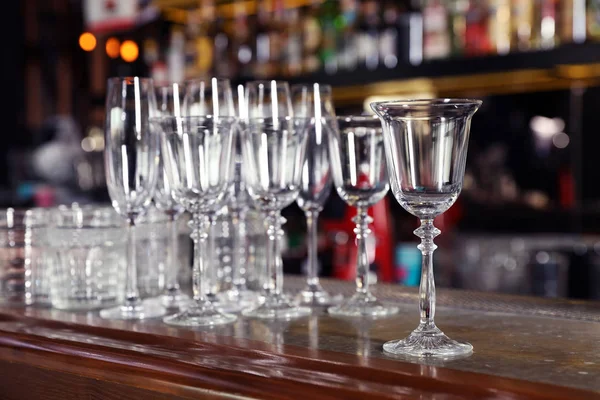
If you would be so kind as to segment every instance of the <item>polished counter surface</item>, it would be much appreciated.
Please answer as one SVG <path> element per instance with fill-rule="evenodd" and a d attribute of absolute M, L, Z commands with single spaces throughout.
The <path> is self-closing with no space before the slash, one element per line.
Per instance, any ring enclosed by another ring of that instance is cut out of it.
<path fill-rule="evenodd" d="M 400 314 L 389 318 L 373 320 L 355 320 L 335 318 L 318 309 L 311 317 L 277 323 L 241 318 L 234 324 L 210 329 L 188 329 L 172 327 L 153 320 L 134 322 L 101 320 L 96 313 L 75 313 L 39 308 L 0 308 L 0 399 L 18 399 L 22 387 L 39 394 L 27 398 L 51 399 L 57 390 L 65 399 L 93 398 L 90 393 L 104 399 L 121 398 L 170 399 L 243 397 L 256 398 L 416 398 L 423 399 L 494 398 L 529 399 L 600 398 L 600 304 L 591 302 L 554 300 L 438 289 L 437 325 L 451 338 L 471 342 L 475 352 L 468 358 L 440 361 L 426 361 L 386 356 L 381 345 L 388 340 L 404 337 L 417 325 L 417 293 L 415 289 L 389 285 L 377 285 L 374 289 L 381 299 L 398 304 Z M 323 281 L 324 286 L 333 292 L 352 294 L 352 282 Z M 286 277 L 289 291 L 297 290 L 303 285 L 300 278 Z M 66 398 L 60 386 L 71 386 L 74 395 Z"/>

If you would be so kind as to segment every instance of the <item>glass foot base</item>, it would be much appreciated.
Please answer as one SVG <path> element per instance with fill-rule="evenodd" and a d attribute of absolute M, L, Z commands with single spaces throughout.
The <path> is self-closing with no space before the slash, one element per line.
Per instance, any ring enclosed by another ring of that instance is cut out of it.
<path fill-rule="evenodd" d="M 308 285 L 296 296 L 296 300 L 299 304 L 307 306 L 329 306 L 334 304 L 338 304 L 343 298 L 341 295 L 333 296 L 326 291 L 319 285 Z"/>
<path fill-rule="evenodd" d="M 236 313 L 255 308 L 260 305 L 263 299 L 257 292 L 247 289 L 243 290 L 231 289 L 217 294 L 218 302 L 218 308 L 223 311 L 227 312 Z"/>
<path fill-rule="evenodd" d="M 348 300 L 337 306 L 331 307 L 328 309 L 328 313 L 335 316 L 350 317 L 382 317 L 398 313 L 398 308 L 393 306 L 388 306 L 381 303 L 370 293 L 357 293 Z"/>
<path fill-rule="evenodd" d="M 170 325 L 194 327 L 203 326 L 213 326 L 227 324 L 235 322 L 237 318 L 235 315 L 222 313 L 216 309 L 211 302 L 206 301 L 201 303 L 194 303 L 185 310 L 174 315 L 163 318 L 163 322 Z"/>
<path fill-rule="evenodd" d="M 180 293 L 175 294 L 163 294 L 160 298 L 161 304 L 165 307 L 169 309 L 184 309 L 189 306 L 191 299 L 187 295 Z"/>
<path fill-rule="evenodd" d="M 473 348 L 469 343 L 463 342 L 458 342 L 449 338 L 441 330 L 434 326 L 432 329 L 424 330 L 418 328 L 414 331 L 405 339 L 389 341 L 383 345 L 384 352 L 396 355 L 401 355 L 415 357 L 426 357 L 451 358 L 472 354 Z"/>
<path fill-rule="evenodd" d="M 289 299 L 286 295 L 282 294 L 274 295 L 275 294 L 270 294 L 265 297 L 264 303 L 257 308 L 243 311 L 242 315 L 252 318 L 279 320 L 288 320 L 310 315 L 312 311 L 309 307 L 303 307 L 297 305 Z"/>
<path fill-rule="evenodd" d="M 138 302 L 128 303 L 116 307 L 100 310 L 100 316 L 105 319 L 130 320 L 139 320 L 159 317 L 166 314 L 166 309 L 159 304 L 150 302 L 146 302 L 136 301 Z"/>

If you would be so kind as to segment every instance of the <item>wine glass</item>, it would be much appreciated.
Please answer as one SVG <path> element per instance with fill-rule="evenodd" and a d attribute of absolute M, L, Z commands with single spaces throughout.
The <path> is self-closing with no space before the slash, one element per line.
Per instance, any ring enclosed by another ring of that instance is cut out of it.
<path fill-rule="evenodd" d="M 267 280 L 264 303 L 256 309 L 244 310 L 242 315 L 265 319 L 289 319 L 310 314 L 311 308 L 298 306 L 282 293 L 283 283 L 283 268 L 280 245 L 283 234 L 282 225 L 286 220 L 280 215 L 282 209 L 294 202 L 300 190 L 302 170 L 306 155 L 307 130 L 312 122 L 307 119 L 298 119 L 287 116 L 283 118 L 250 118 L 243 134 L 242 144 L 243 164 L 248 192 L 256 207 L 266 214 L 266 221 L 268 239 L 267 262 Z"/>
<path fill-rule="evenodd" d="M 328 312 L 333 315 L 348 317 L 380 317 L 396 313 L 399 308 L 381 304 L 369 290 L 369 259 L 367 245 L 367 239 L 371 232 L 369 225 L 373 220 L 368 214 L 368 209 L 384 198 L 389 189 L 388 178 L 384 154 L 382 126 L 379 120 L 373 116 L 345 116 L 337 118 L 337 127 L 331 130 L 329 137 L 329 151 L 334 184 L 338 194 L 347 204 L 357 208 L 357 215 L 352 219 L 356 224 L 355 232 L 358 251 L 356 275 L 356 293 L 340 305 L 328 308 Z"/>
<path fill-rule="evenodd" d="M 224 78 L 216 78 L 214 77 L 207 80 L 190 80 L 186 82 L 186 89 L 183 104 L 185 115 L 190 116 L 205 116 L 209 115 L 215 118 L 226 117 L 236 117 L 236 112 L 234 104 L 233 93 L 230 81 Z M 238 307 L 234 304 L 227 304 L 223 302 L 227 299 L 217 297 L 218 285 L 215 242 L 217 218 L 217 210 L 209 212 L 208 216 L 210 223 L 210 228 L 208 240 L 208 251 L 210 262 L 208 266 L 208 289 L 207 296 L 209 300 L 220 307 L 231 309 Z"/>
<path fill-rule="evenodd" d="M 273 118 L 273 121 L 293 115 L 293 109 L 291 99 L 290 88 L 287 82 L 271 80 L 272 81 L 251 81 L 246 84 L 246 100 L 247 110 L 246 117 L 250 119 L 259 118 Z"/>
<path fill-rule="evenodd" d="M 228 311 L 236 312 L 257 306 L 260 299 L 259 293 L 248 288 L 246 278 L 247 266 L 245 265 L 247 253 L 246 237 L 246 215 L 250 205 L 250 201 L 246 187 L 242 163 L 242 149 L 239 128 L 235 139 L 234 170 L 234 177 L 233 184 L 230 188 L 227 207 L 231 223 L 232 251 L 231 263 L 232 277 L 232 287 L 228 290 L 221 292 L 218 297 Z M 245 102 L 244 86 L 238 85 L 238 126 L 241 130 L 247 120 L 246 116 L 247 108 Z"/>
<path fill-rule="evenodd" d="M 406 339 L 390 341 L 384 344 L 384 352 L 419 357 L 452 357 L 471 354 L 473 347 L 469 344 L 455 341 L 447 337 L 435 324 L 435 288 L 433 266 L 434 238 L 441 233 L 433 224 L 433 220 L 451 207 L 461 191 L 464 175 L 471 118 L 482 103 L 478 100 L 458 99 L 435 99 L 427 100 L 392 101 L 371 103 L 371 107 L 381 119 L 384 130 L 384 139 L 392 192 L 401 206 L 421 220 L 421 226 L 413 232 L 422 240 L 418 247 L 422 253 L 421 283 L 419 292 L 420 324 Z"/>
<path fill-rule="evenodd" d="M 221 313 L 207 297 L 209 281 L 208 271 L 211 254 L 207 250 L 207 240 L 210 228 L 209 216 L 213 215 L 224 206 L 232 179 L 233 152 L 234 136 L 233 130 L 236 119 L 232 117 L 216 117 L 208 115 L 195 117 L 170 117 L 162 118 L 152 121 L 161 128 L 162 151 L 168 180 L 173 198 L 193 215 L 190 225 L 193 231 L 191 236 L 194 242 L 193 287 L 193 302 L 187 309 L 169 317 L 165 317 L 163 321 L 168 324 L 184 326 L 210 326 L 231 323 L 237 319 L 234 315 Z"/>
<path fill-rule="evenodd" d="M 167 246 L 167 264 L 165 274 L 165 288 L 163 293 L 159 298 L 160 302 L 169 309 L 184 308 L 189 302 L 189 297 L 181 291 L 178 279 L 179 264 L 178 253 L 178 243 L 179 237 L 178 220 L 184 208 L 173 199 L 164 164 L 163 155 L 160 154 L 157 185 L 154 197 L 154 203 L 157 209 L 163 212 L 168 217 L 167 226 L 168 233 Z M 183 98 L 185 94 L 185 86 L 177 82 L 172 84 L 156 87 L 157 107 L 157 114 L 161 116 L 182 116 L 184 112 L 183 105 Z"/>
<path fill-rule="evenodd" d="M 212 78 L 209 80 L 190 80 L 186 82 L 185 93 L 183 101 L 183 111 L 185 116 L 200 116 L 211 115 L 215 117 L 232 117 L 236 116 L 232 90 L 230 80 L 222 78 Z"/>
<path fill-rule="evenodd" d="M 331 86 L 316 83 L 312 85 L 293 85 L 292 90 L 292 101 L 294 109 L 294 114 L 298 117 L 314 118 L 315 122 L 308 133 L 307 146 L 307 155 L 302 172 L 301 189 L 296 203 L 305 212 L 308 235 L 308 258 L 306 276 L 307 283 L 303 290 L 298 294 L 297 299 L 301 304 L 312 305 L 329 305 L 332 301 L 330 294 L 323 289 L 319 281 L 318 272 L 318 217 L 331 191 L 332 181 L 328 153 L 327 128 L 323 125 L 335 123 L 332 117 L 335 116 L 331 98 Z"/>
<path fill-rule="evenodd" d="M 157 116 L 181 116 L 185 115 L 184 101 L 184 97 L 186 93 L 186 85 L 178 83 L 170 83 L 172 84 L 156 86 L 157 112 Z"/>
<path fill-rule="evenodd" d="M 113 308 L 102 310 L 100 314 L 105 319 L 140 319 L 156 317 L 165 314 L 165 309 L 159 304 L 142 303 L 138 290 L 136 258 L 135 225 L 138 217 L 145 213 L 152 200 L 157 180 L 159 152 L 159 136 L 154 130 L 149 121 L 156 110 L 156 100 L 152 79 L 130 77 L 126 78 L 112 78 L 108 80 L 106 107 L 105 147 L 104 156 L 108 190 L 114 209 L 128 221 L 127 238 L 126 296 L 124 304 Z"/>

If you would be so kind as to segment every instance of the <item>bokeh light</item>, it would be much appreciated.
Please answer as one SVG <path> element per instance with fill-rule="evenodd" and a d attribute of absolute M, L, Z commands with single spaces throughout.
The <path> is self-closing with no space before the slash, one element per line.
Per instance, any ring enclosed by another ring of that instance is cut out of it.
<path fill-rule="evenodd" d="M 90 52 L 94 50 L 97 44 L 97 40 L 95 36 L 91 33 L 87 32 L 85 32 L 80 35 L 79 40 L 79 44 L 81 48 L 85 51 L 86 51 Z"/>
<path fill-rule="evenodd" d="M 125 40 L 121 45 L 120 50 L 120 54 L 123 60 L 127 62 L 132 62 L 137 59 L 139 54 L 139 50 L 138 46 L 134 41 L 130 40 Z"/>
<path fill-rule="evenodd" d="M 109 38 L 108 38 L 105 45 L 105 49 L 107 54 L 110 58 L 118 58 L 120 54 L 120 49 L 121 45 L 120 41 L 116 38 L 115 37 L 111 37 Z"/>

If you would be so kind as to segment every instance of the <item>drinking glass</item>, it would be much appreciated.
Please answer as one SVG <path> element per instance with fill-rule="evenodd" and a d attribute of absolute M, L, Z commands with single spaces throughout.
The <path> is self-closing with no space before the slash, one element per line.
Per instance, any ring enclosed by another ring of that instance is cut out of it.
<path fill-rule="evenodd" d="M 421 220 L 421 226 L 413 232 L 422 240 L 418 247 L 422 254 L 422 269 L 419 295 L 420 325 L 405 339 L 391 341 L 384 344 L 384 352 L 421 357 L 450 357 L 466 355 L 472 352 L 472 345 L 449 339 L 434 323 L 435 305 L 435 288 L 433 266 L 434 238 L 441 233 L 433 224 L 433 220 L 451 207 L 461 191 L 464 175 L 471 118 L 482 103 L 478 100 L 458 99 L 435 99 L 429 100 L 394 101 L 371 103 L 371 107 L 380 118 L 384 129 L 384 141 L 392 191 L 401 206 Z"/>
<path fill-rule="evenodd" d="M 236 116 L 232 90 L 230 80 L 221 78 L 212 78 L 209 80 L 190 80 L 186 82 L 185 93 L 183 101 L 183 116 L 203 116 L 210 115 L 216 118 L 221 117 L 231 117 Z"/>
<path fill-rule="evenodd" d="M 208 278 L 208 263 L 212 256 L 207 250 L 207 240 L 210 228 L 209 215 L 213 215 L 224 206 L 233 178 L 233 169 L 234 124 L 237 120 L 233 117 L 214 117 L 209 115 L 192 117 L 168 117 L 152 121 L 161 128 L 162 152 L 173 199 L 194 215 L 189 225 L 193 231 L 191 236 L 194 242 L 193 287 L 193 303 L 185 310 L 163 319 L 166 324 L 189 326 L 209 326 L 229 323 L 237 320 L 234 315 L 221 313 L 207 297 L 208 287 L 211 282 Z"/>
<path fill-rule="evenodd" d="M 157 109 L 157 116 L 183 116 L 185 113 L 184 102 L 186 91 L 186 85 L 179 83 L 170 83 L 172 84 L 159 86 L 156 87 Z"/>
<path fill-rule="evenodd" d="M 249 289 L 247 285 L 247 281 L 246 277 L 248 268 L 247 264 L 246 221 L 246 217 L 250 200 L 247 192 L 244 175 L 242 171 L 241 136 L 236 134 L 234 150 L 234 178 L 233 183 L 229 189 L 229 194 L 227 204 L 228 219 L 231 224 L 231 271 L 232 275 L 231 288 L 219 294 L 220 307 L 231 312 L 236 312 L 256 306 L 260 300 L 258 292 Z"/>
<path fill-rule="evenodd" d="M 190 80 L 186 82 L 186 87 L 184 99 L 184 115 L 192 117 L 199 116 L 210 116 L 216 119 L 223 117 L 236 117 L 236 112 L 231 84 L 229 80 L 224 78 L 214 78 L 203 80 Z M 231 304 L 227 304 L 225 299 L 220 300 L 217 296 L 218 285 L 215 244 L 214 239 L 216 235 L 216 213 L 218 210 L 207 214 L 210 224 L 208 240 L 208 251 L 210 263 L 207 264 L 208 272 L 207 292 L 206 295 L 211 302 L 225 308 L 229 309 L 233 308 Z"/>
<path fill-rule="evenodd" d="M 328 152 L 327 129 L 325 125 L 334 123 L 333 117 L 335 116 L 331 98 L 331 86 L 316 83 L 312 85 L 296 85 L 292 87 L 292 97 L 294 109 L 294 114 L 298 117 L 314 118 L 314 123 L 308 133 L 306 160 L 302 169 L 301 189 L 297 199 L 297 204 L 305 212 L 308 235 L 308 258 L 306 276 L 307 282 L 305 288 L 298 294 L 297 299 L 301 304 L 312 305 L 329 305 L 332 301 L 330 294 L 323 289 L 319 281 L 318 272 L 318 217 L 331 191 L 332 182 Z"/>
<path fill-rule="evenodd" d="M 174 200 L 171 194 L 171 188 L 167 178 L 162 153 L 159 162 L 157 185 L 154 200 L 155 207 L 166 215 L 168 219 L 166 228 L 169 233 L 167 247 L 167 264 L 165 270 L 165 283 L 164 292 L 158 297 L 163 306 L 170 309 L 183 308 L 189 301 L 189 297 L 181 291 L 178 279 L 179 264 L 178 253 L 178 220 L 184 208 Z M 179 117 L 185 114 L 184 102 L 186 91 L 185 84 L 173 83 L 169 85 L 156 87 L 158 115 L 168 117 Z"/>
<path fill-rule="evenodd" d="M 18 305 L 49 304 L 51 297 L 49 286 L 49 277 L 52 266 L 53 258 L 48 256 L 45 239 L 50 218 L 48 211 L 42 208 L 24 209 L 9 208 L 0 211 L 0 302 Z"/>
<path fill-rule="evenodd" d="M 106 105 L 105 149 L 104 154 L 108 190 L 114 209 L 128 221 L 127 238 L 126 297 L 123 304 L 114 308 L 102 310 L 100 314 L 105 319 L 142 319 L 155 317 L 165 314 L 165 309 L 159 304 L 142 303 L 138 290 L 135 237 L 135 225 L 138 217 L 145 213 L 152 200 L 156 186 L 158 171 L 159 137 L 150 124 L 149 119 L 153 117 L 156 110 L 156 100 L 152 79 L 130 77 L 126 78 L 112 78 L 108 80 L 108 87 Z"/>
<path fill-rule="evenodd" d="M 311 308 L 298 306 L 282 293 L 283 283 L 283 267 L 280 248 L 281 238 L 284 233 L 281 227 L 285 220 L 280 214 L 282 209 L 294 202 L 300 190 L 302 170 L 306 155 L 307 131 L 311 123 L 309 119 L 296 119 L 291 117 L 277 118 L 264 118 L 250 119 L 243 133 L 243 164 L 248 192 L 256 207 L 266 214 L 266 222 L 269 245 L 267 255 L 267 283 L 265 287 L 265 299 L 263 304 L 255 309 L 242 311 L 245 316 L 267 319 L 289 319 L 310 314 Z"/>
<path fill-rule="evenodd" d="M 52 306 L 58 309 L 73 310 L 91 310 L 114 305 L 123 300 L 125 271 L 125 242 L 126 230 L 123 220 L 112 207 L 73 206 L 69 207 L 62 206 L 51 211 L 51 222 L 48 229 L 47 243 L 56 254 L 56 263 L 51 274 L 50 285 Z"/>
<path fill-rule="evenodd" d="M 274 122 L 281 118 L 293 116 L 293 109 L 291 99 L 290 88 L 287 82 L 271 80 L 272 81 L 251 81 L 246 84 L 246 98 L 247 112 L 246 117 L 250 119 L 261 118 L 272 118 Z"/>
<path fill-rule="evenodd" d="M 329 314 L 348 317 L 369 317 L 386 316 L 397 312 L 398 308 L 381 304 L 369 290 L 369 259 L 367 245 L 367 238 L 371 232 L 369 225 L 373 220 L 368 214 L 368 209 L 384 198 L 389 189 L 389 185 L 383 146 L 383 134 L 381 124 L 376 117 L 366 116 L 346 116 L 337 118 L 337 127 L 331 130 L 329 137 L 329 146 L 333 180 L 338 194 L 349 205 L 357 208 L 357 215 L 352 219 L 355 224 L 356 242 L 358 249 L 358 257 L 356 269 L 356 292 L 352 297 L 341 304 L 328 309 Z"/>

